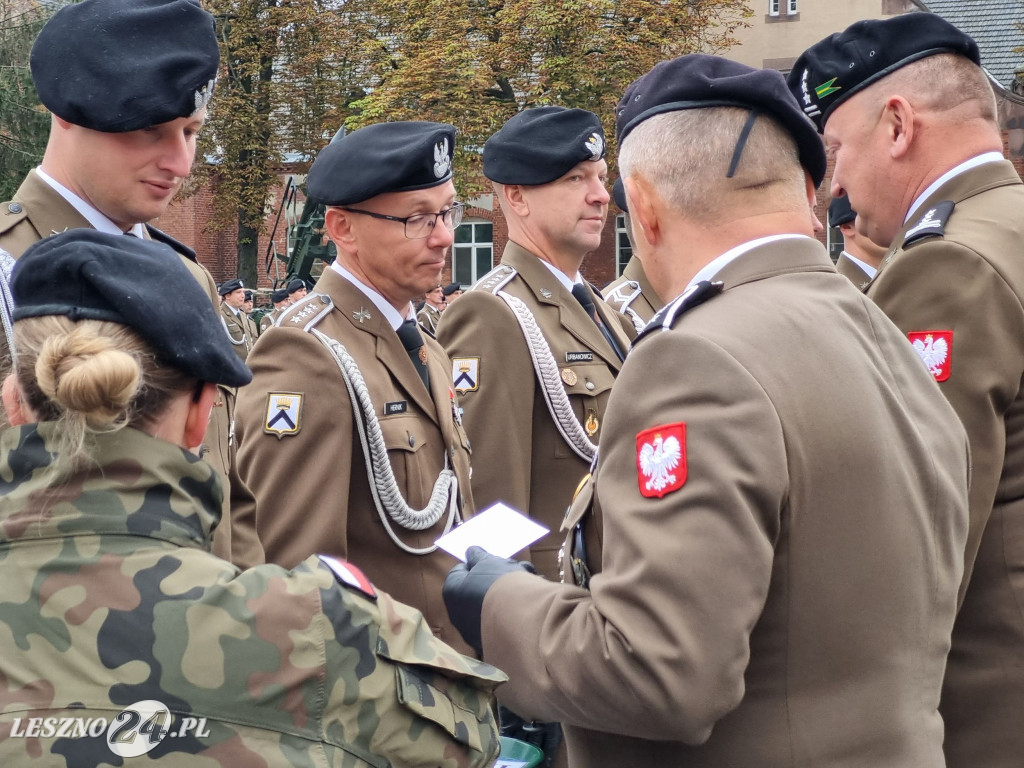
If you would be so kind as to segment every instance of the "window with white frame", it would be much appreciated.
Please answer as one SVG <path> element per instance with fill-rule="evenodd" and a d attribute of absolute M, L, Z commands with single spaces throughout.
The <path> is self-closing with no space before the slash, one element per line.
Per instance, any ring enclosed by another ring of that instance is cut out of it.
<path fill-rule="evenodd" d="M 627 233 L 624 214 L 618 214 L 615 221 L 616 243 L 616 276 L 620 276 L 624 270 L 632 255 L 632 247 Z"/>
<path fill-rule="evenodd" d="M 798 12 L 797 5 L 797 0 L 787 0 L 788 4 L 788 15 L 794 15 Z"/>
<path fill-rule="evenodd" d="M 452 280 L 466 287 L 470 286 L 493 269 L 493 223 L 484 219 L 470 219 L 465 221 L 455 230 L 452 254 Z"/>
<path fill-rule="evenodd" d="M 781 0 L 769 0 L 769 15 L 774 16 L 778 16 L 780 12 L 780 4 Z"/>

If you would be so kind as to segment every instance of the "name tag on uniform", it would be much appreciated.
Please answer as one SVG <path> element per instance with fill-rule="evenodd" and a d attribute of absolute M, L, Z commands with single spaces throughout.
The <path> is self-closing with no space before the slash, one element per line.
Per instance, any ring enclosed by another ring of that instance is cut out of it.
<path fill-rule="evenodd" d="M 406 401 L 387 402 L 384 407 L 384 415 L 393 415 L 407 412 L 408 406 Z"/>
<path fill-rule="evenodd" d="M 580 362 L 592 362 L 594 357 L 593 352 L 587 351 L 578 351 L 576 352 L 566 352 L 565 358 L 567 363 Z"/>

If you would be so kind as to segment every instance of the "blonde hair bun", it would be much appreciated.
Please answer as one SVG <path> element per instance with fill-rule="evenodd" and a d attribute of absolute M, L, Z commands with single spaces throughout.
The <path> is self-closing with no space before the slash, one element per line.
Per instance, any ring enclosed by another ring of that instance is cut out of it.
<path fill-rule="evenodd" d="M 76 325 L 66 336 L 52 336 L 46 339 L 41 348 L 35 366 L 35 373 L 41 392 L 63 410 L 80 414 L 90 429 L 96 430 L 115 429 L 128 421 L 130 417 L 129 408 L 142 383 L 142 368 L 136 358 L 116 345 L 115 339 L 97 334 L 97 329 L 91 324 Z"/>

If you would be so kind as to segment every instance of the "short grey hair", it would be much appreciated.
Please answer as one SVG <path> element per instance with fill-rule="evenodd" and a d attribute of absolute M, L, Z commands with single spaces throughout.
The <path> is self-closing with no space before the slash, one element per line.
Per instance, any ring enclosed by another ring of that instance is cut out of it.
<path fill-rule="evenodd" d="M 733 176 L 727 176 L 739 138 L 750 114 L 749 110 L 736 107 L 716 107 L 675 111 L 654 116 L 633 129 L 620 147 L 619 166 L 623 178 L 639 174 L 650 183 L 661 198 L 675 210 L 710 225 L 726 220 L 739 209 L 751 212 L 769 208 L 807 207 L 804 176 L 794 139 L 775 120 L 764 114 L 758 115 L 749 134 Z"/>

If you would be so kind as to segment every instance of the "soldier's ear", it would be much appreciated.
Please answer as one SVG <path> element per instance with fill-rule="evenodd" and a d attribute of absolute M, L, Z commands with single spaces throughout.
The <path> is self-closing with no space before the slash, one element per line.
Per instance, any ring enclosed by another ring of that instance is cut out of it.
<path fill-rule="evenodd" d="M 2 400 L 8 423 L 15 428 L 35 420 L 35 415 L 24 401 L 15 374 L 11 373 L 5 379 L 2 386 Z"/>
<path fill-rule="evenodd" d="M 197 390 L 197 396 L 190 399 L 184 427 L 183 440 L 183 447 L 198 454 L 206 434 L 212 409 L 217 396 L 217 384 L 207 383 L 202 383 L 201 388 Z"/>
<path fill-rule="evenodd" d="M 664 206 L 650 182 L 640 175 L 633 175 L 623 180 L 626 191 L 628 207 L 634 239 L 652 245 L 657 245 L 663 235 L 662 218 L 664 214 Z"/>
<path fill-rule="evenodd" d="M 503 185 L 504 195 L 506 202 L 513 211 L 520 216 L 527 216 L 530 212 L 530 207 L 522 185 Z"/>
<path fill-rule="evenodd" d="M 352 224 L 354 215 L 338 207 L 327 207 L 325 211 L 325 229 L 330 240 L 337 245 L 343 245 L 352 241 L 353 237 Z"/>

